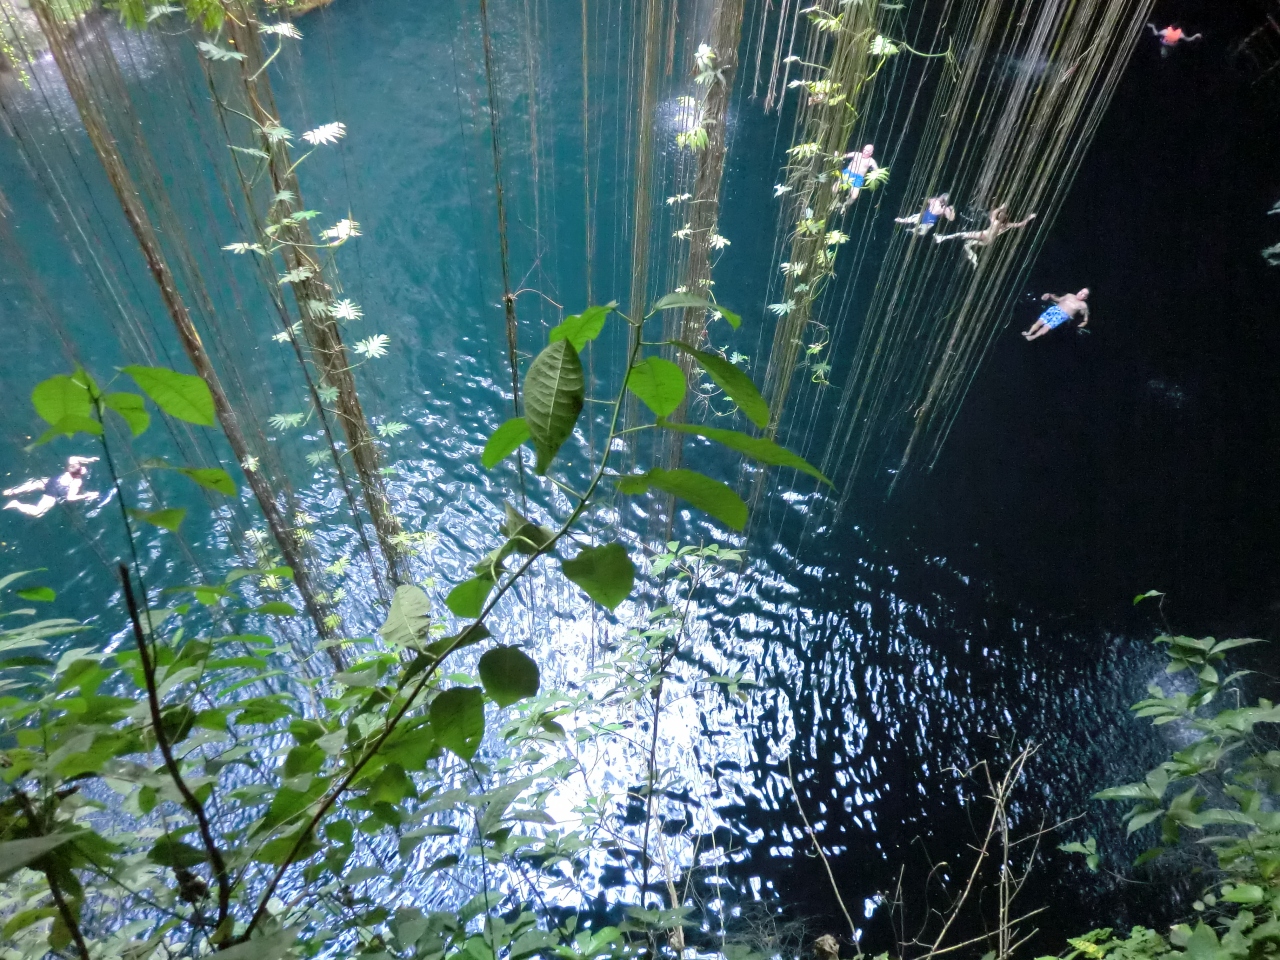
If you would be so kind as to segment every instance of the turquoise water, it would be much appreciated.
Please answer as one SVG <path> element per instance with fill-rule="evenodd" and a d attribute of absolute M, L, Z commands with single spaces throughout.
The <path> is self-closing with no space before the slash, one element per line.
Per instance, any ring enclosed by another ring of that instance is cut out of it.
<path fill-rule="evenodd" d="M 885 892 L 922 837 L 935 860 L 949 857 L 971 838 L 945 771 L 994 756 L 1027 737 L 1044 743 L 1033 778 L 1052 817 L 1076 814 L 1097 786 L 1129 775 L 1158 744 L 1126 722 L 1126 708 L 1157 670 L 1146 620 L 1126 620 L 1126 598 L 1152 584 L 1119 584 L 1110 609 L 1071 616 L 1020 594 L 976 546 L 943 551 L 902 516 L 929 517 L 930 488 L 912 488 L 888 510 L 871 497 L 833 524 L 811 484 L 780 476 L 752 532 L 747 568 L 704 596 L 696 657 L 751 674 L 760 686 L 743 707 L 708 701 L 696 723 L 672 723 L 665 749 L 699 788 L 698 801 L 714 812 L 696 825 L 735 855 L 724 870 L 740 898 L 776 895 L 795 915 L 837 917 L 829 889 L 804 849 L 799 819 L 785 782 L 788 756 L 846 892 L 855 904 Z M 391 338 L 387 356 L 361 364 L 356 377 L 374 423 L 405 422 L 408 430 L 385 442 L 391 494 L 408 530 L 425 535 L 413 572 L 439 598 L 489 546 L 515 475 L 481 470 L 479 449 L 510 408 L 485 92 L 475 20 L 452 3 L 339 0 L 327 12 L 302 19 L 302 52 L 284 55 L 276 82 L 286 125 L 296 132 L 339 119 L 349 131 L 340 145 L 318 149 L 302 170 L 308 206 L 359 221 L 364 235 L 336 252 L 345 295 L 360 304 L 364 318 L 347 326 L 348 343 L 381 333 Z M 35 426 L 24 398 L 34 384 L 78 359 L 102 379 L 129 361 L 185 366 L 56 73 L 46 60 L 35 66 L 30 92 L 5 77 L 4 106 L 12 134 L 0 139 L 0 180 L 12 212 L 0 229 L 5 344 L 2 458 L 9 484 L 56 472 L 63 456 L 93 452 L 82 440 L 23 452 Z M 270 415 L 304 410 L 303 386 L 248 261 L 218 249 L 244 237 L 221 194 L 232 172 L 188 38 L 126 35 L 106 21 L 93 25 L 116 49 L 143 129 L 210 289 L 214 308 L 205 336 L 270 449 L 315 532 L 314 548 L 326 562 L 350 554 L 342 612 L 351 632 L 375 629 L 379 612 L 341 494 L 329 469 L 310 466 L 304 455 L 323 448 L 313 423 L 288 431 L 270 427 Z M 512 278 L 520 293 L 521 349 L 532 355 L 548 327 L 585 304 L 588 280 L 578 4 L 542 0 L 495 10 Z M 776 206 L 771 195 L 788 129 L 741 95 L 735 102 L 723 229 L 733 242 L 717 267 L 717 294 L 747 319 L 726 346 L 749 355 L 759 380 L 771 334 L 766 308 Z M 596 10 L 592 19 L 589 122 L 596 135 L 584 149 L 593 211 L 590 284 L 595 301 L 627 298 L 633 39 L 619 11 Z M 115 505 L 61 506 L 40 521 L 0 512 L 0 534 L 9 568 L 47 567 L 38 577 L 59 591 L 57 614 L 92 619 L 107 637 L 122 628 L 110 571 L 123 548 Z M 143 536 L 148 584 L 154 589 L 220 577 L 254 525 L 250 503 L 207 501 L 170 475 L 145 490 L 131 472 L 124 487 L 139 503 L 189 506 L 182 544 L 166 533 Z M 500 617 L 495 632 L 538 650 L 549 675 L 572 685 L 596 650 L 592 614 L 577 593 L 548 574 L 525 588 L 526 612 Z M 214 435 L 156 431 L 134 444 L 139 455 L 226 464 L 230 454 Z M 664 78 L 658 201 L 678 172 L 671 102 L 682 81 Z M 620 324 L 593 347 L 592 368 L 601 394 L 616 386 Z M 679 281 L 674 259 L 662 243 L 654 254 L 654 296 Z M 716 528 L 696 515 L 679 524 L 685 540 L 724 540 Z M 686 454 L 732 481 L 740 467 L 692 445 Z M 650 519 L 634 505 L 609 521 L 642 532 Z M 1055 858 L 1045 873 L 1046 886 L 1079 879 Z M 1098 887 L 1056 920 L 1075 927 Z M 816 450 L 826 423 L 816 416 L 801 439 Z M 580 470 L 592 429 L 583 429 L 573 463 Z M 660 237 L 680 214 L 661 205 Z M 533 50 L 526 45 L 527 16 L 537 24 Z M 100 463 L 89 486 L 106 490 Z"/>

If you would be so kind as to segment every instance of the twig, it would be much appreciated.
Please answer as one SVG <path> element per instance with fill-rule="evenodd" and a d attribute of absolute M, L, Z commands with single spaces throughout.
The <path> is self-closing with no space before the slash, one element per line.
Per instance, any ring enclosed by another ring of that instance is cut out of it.
<path fill-rule="evenodd" d="M 858 931 L 840 893 L 833 871 L 802 806 L 796 789 L 792 771 L 790 754 L 787 758 L 788 774 L 788 781 L 794 800 L 806 827 L 806 831 L 823 863 L 829 878 L 833 892 L 850 928 L 851 936 L 856 944 L 858 937 Z"/>
<path fill-rule="evenodd" d="M 186 804 L 197 821 L 200 834 L 218 886 L 218 927 L 220 931 L 229 914 L 231 886 L 224 860 L 217 846 L 203 805 L 186 784 L 163 729 L 163 720 L 157 690 L 154 664 L 151 657 L 127 567 L 121 564 L 119 572 L 145 679 L 152 723 L 158 747 L 164 760 L 167 771 Z"/>

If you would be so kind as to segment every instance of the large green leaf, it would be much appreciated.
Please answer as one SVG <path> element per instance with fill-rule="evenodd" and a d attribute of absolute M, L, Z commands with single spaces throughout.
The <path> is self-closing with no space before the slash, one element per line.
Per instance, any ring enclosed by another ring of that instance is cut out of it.
<path fill-rule="evenodd" d="M 744 372 L 725 359 L 715 354 L 699 350 L 687 344 L 675 342 L 674 346 L 692 356 L 709 376 L 757 427 L 764 428 L 769 425 L 770 415 L 768 406 L 752 381 Z"/>
<path fill-rule="evenodd" d="M 606 318 L 616 305 L 615 301 L 607 305 L 589 307 L 579 315 L 567 317 L 549 332 L 549 342 L 567 339 L 573 346 L 575 350 L 580 352 L 587 343 L 597 338 L 603 329 Z"/>
<path fill-rule="evenodd" d="M 4 877 L 30 864 L 74 839 L 76 834 L 68 833 L 57 833 L 34 838 L 14 840 L 0 843 L 0 877 Z"/>
<path fill-rule="evenodd" d="M 688 502 L 695 507 L 711 515 L 736 531 L 742 531 L 749 515 L 747 505 L 733 489 L 721 482 L 694 471 L 683 469 L 668 470 L 659 468 L 643 474 L 619 478 L 618 488 L 622 493 L 633 494 L 651 488 L 662 490 Z"/>
<path fill-rule="evenodd" d="M 204 426 L 213 426 L 215 421 L 215 410 L 212 396 L 208 386 L 200 377 L 180 373 L 166 368 L 132 365 L 122 369 L 133 378 L 141 390 L 166 414 L 182 420 Z"/>
<path fill-rule="evenodd" d="M 50 425 L 56 425 L 66 417 L 70 416 L 91 418 L 92 405 L 89 393 L 84 384 L 68 375 L 57 375 L 39 383 L 32 391 L 31 400 L 37 414 Z"/>
<path fill-rule="evenodd" d="M 697 295 L 685 292 L 668 294 L 658 300 L 654 305 L 651 312 L 656 312 L 670 309 L 693 308 L 700 308 L 717 312 L 736 330 L 741 326 L 741 319 L 739 315 L 723 307 Z"/>
<path fill-rule="evenodd" d="M 201 486 L 229 496 L 234 496 L 237 492 L 237 487 L 229 474 L 221 468 L 198 468 L 180 467 L 175 469 Z"/>
<path fill-rule="evenodd" d="M 149 428 L 150 416 L 146 408 L 144 399 L 140 395 L 127 392 L 117 392 L 106 395 L 103 400 L 106 406 L 121 416 L 127 423 L 133 436 L 139 436 Z"/>
<path fill-rule="evenodd" d="M 155 864 L 177 868 L 190 868 L 207 862 L 207 857 L 204 851 L 168 836 L 161 836 L 148 852 L 148 859 Z"/>
<path fill-rule="evenodd" d="M 628 377 L 627 386 L 657 417 L 666 417 L 678 409 L 684 398 L 687 387 L 684 373 L 678 365 L 659 357 L 653 356 L 633 366 Z"/>
<path fill-rule="evenodd" d="M 536 695 L 539 688 L 539 671 L 535 662 L 520 649 L 510 646 L 503 646 L 487 651 L 479 660 L 478 670 L 485 691 L 499 706 L 504 707 L 523 699 Z"/>
<path fill-rule="evenodd" d="M 512 453 L 523 443 L 530 438 L 530 432 L 524 417 L 516 417 L 508 420 L 495 430 L 486 444 L 482 453 L 482 464 L 487 469 L 491 469 Z"/>
<path fill-rule="evenodd" d="M 457 687 L 442 692 L 432 701 L 429 713 L 429 721 L 435 741 L 468 762 L 475 754 L 483 737 L 485 725 L 482 690 L 477 687 Z"/>
<path fill-rule="evenodd" d="M 564 442 L 570 437 L 584 404 L 585 386 L 582 366 L 577 351 L 568 339 L 553 342 L 537 356 L 531 365 L 524 381 L 525 419 L 537 452 L 536 473 L 544 475 Z"/>
<path fill-rule="evenodd" d="M 383 640 L 393 646 L 408 647 L 413 645 L 425 636 L 429 627 L 430 599 L 421 588 L 410 584 L 404 584 L 397 587 L 386 620 L 378 632 Z"/>
<path fill-rule="evenodd" d="M 169 508 L 151 512 L 136 510 L 129 510 L 130 515 L 134 518 L 172 532 L 177 532 L 186 514 L 186 510 L 182 508 Z"/>
<path fill-rule="evenodd" d="M 452 589 L 446 598 L 445 603 L 449 610 L 457 617 L 467 619 L 475 619 L 479 617 L 485 602 L 494 585 L 495 581 L 491 577 L 481 575 L 460 583 Z"/>
<path fill-rule="evenodd" d="M 736 431 L 702 426 L 672 423 L 664 421 L 660 425 L 665 428 L 715 441 L 768 465 L 794 468 L 812 476 L 829 486 L 834 486 L 821 472 L 797 455 L 766 438 L 756 438 Z"/>
<path fill-rule="evenodd" d="M 615 609 L 630 593 L 634 584 L 635 568 L 622 544 L 613 543 L 595 547 L 584 548 L 575 558 L 563 561 L 561 567 L 566 577 L 586 592 L 593 600 L 611 610 Z"/>

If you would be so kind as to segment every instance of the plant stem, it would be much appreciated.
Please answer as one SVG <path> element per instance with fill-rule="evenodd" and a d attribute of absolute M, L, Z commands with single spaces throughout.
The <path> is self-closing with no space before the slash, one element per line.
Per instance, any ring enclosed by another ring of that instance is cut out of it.
<path fill-rule="evenodd" d="M 77 921 L 65 900 L 51 869 L 44 869 L 44 873 L 53 899 L 63 921 L 73 939 L 82 960 L 90 960 L 90 955 Z M 15 790 L 15 796 L 22 807 L 30 828 L 37 836 L 43 836 L 44 832 L 34 807 L 26 794 L 20 790 Z"/>
<path fill-rule="evenodd" d="M 409 711 L 447 657 L 475 627 L 480 626 L 499 601 L 527 571 L 536 559 L 552 551 L 581 515 L 606 471 L 625 395 L 624 387 L 615 398 L 609 432 L 599 464 L 587 489 L 568 518 L 542 548 L 530 555 L 491 596 L 474 622 L 459 633 L 454 646 L 447 649 L 424 671 L 422 677 L 375 741 L 322 801 L 263 891 L 257 908 L 237 942 L 247 942 L 254 929 L 266 914 L 267 904 L 289 867 L 324 817 L 395 730 L 397 725 Z M 641 324 L 632 323 L 632 338 L 628 355 L 628 370 L 633 363 L 641 346 Z"/>
<path fill-rule="evenodd" d="M 218 886 L 218 928 L 221 928 L 230 911 L 231 884 L 225 862 L 217 846 L 203 805 L 186 784 L 163 729 L 163 722 L 156 683 L 155 670 L 131 584 L 127 567 L 120 565 L 119 571 L 144 675 L 152 723 L 157 743 L 169 775 L 195 818 Z"/>

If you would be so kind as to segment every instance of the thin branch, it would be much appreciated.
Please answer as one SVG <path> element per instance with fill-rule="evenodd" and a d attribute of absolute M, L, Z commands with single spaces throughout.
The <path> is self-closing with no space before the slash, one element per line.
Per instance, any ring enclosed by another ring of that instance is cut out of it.
<path fill-rule="evenodd" d="M 186 784 L 165 733 L 157 689 L 154 663 L 151 657 L 127 567 L 120 565 L 119 572 L 145 679 L 152 723 L 157 743 L 169 775 L 198 824 L 199 832 L 218 886 L 218 928 L 221 929 L 230 912 L 231 884 L 224 859 L 217 846 L 203 805 Z"/>
<path fill-rule="evenodd" d="M 791 766 L 791 759 L 789 753 L 787 758 L 788 770 L 788 781 L 794 800 L 806 827 L 806 831 L 825 867 L 833 892 L 850 928 L 851 936 L 856 943 L 858 936 L 858 931 L 841 895 L 830 864 L 819 842 L 801 803 L 796 789 Z"/>

